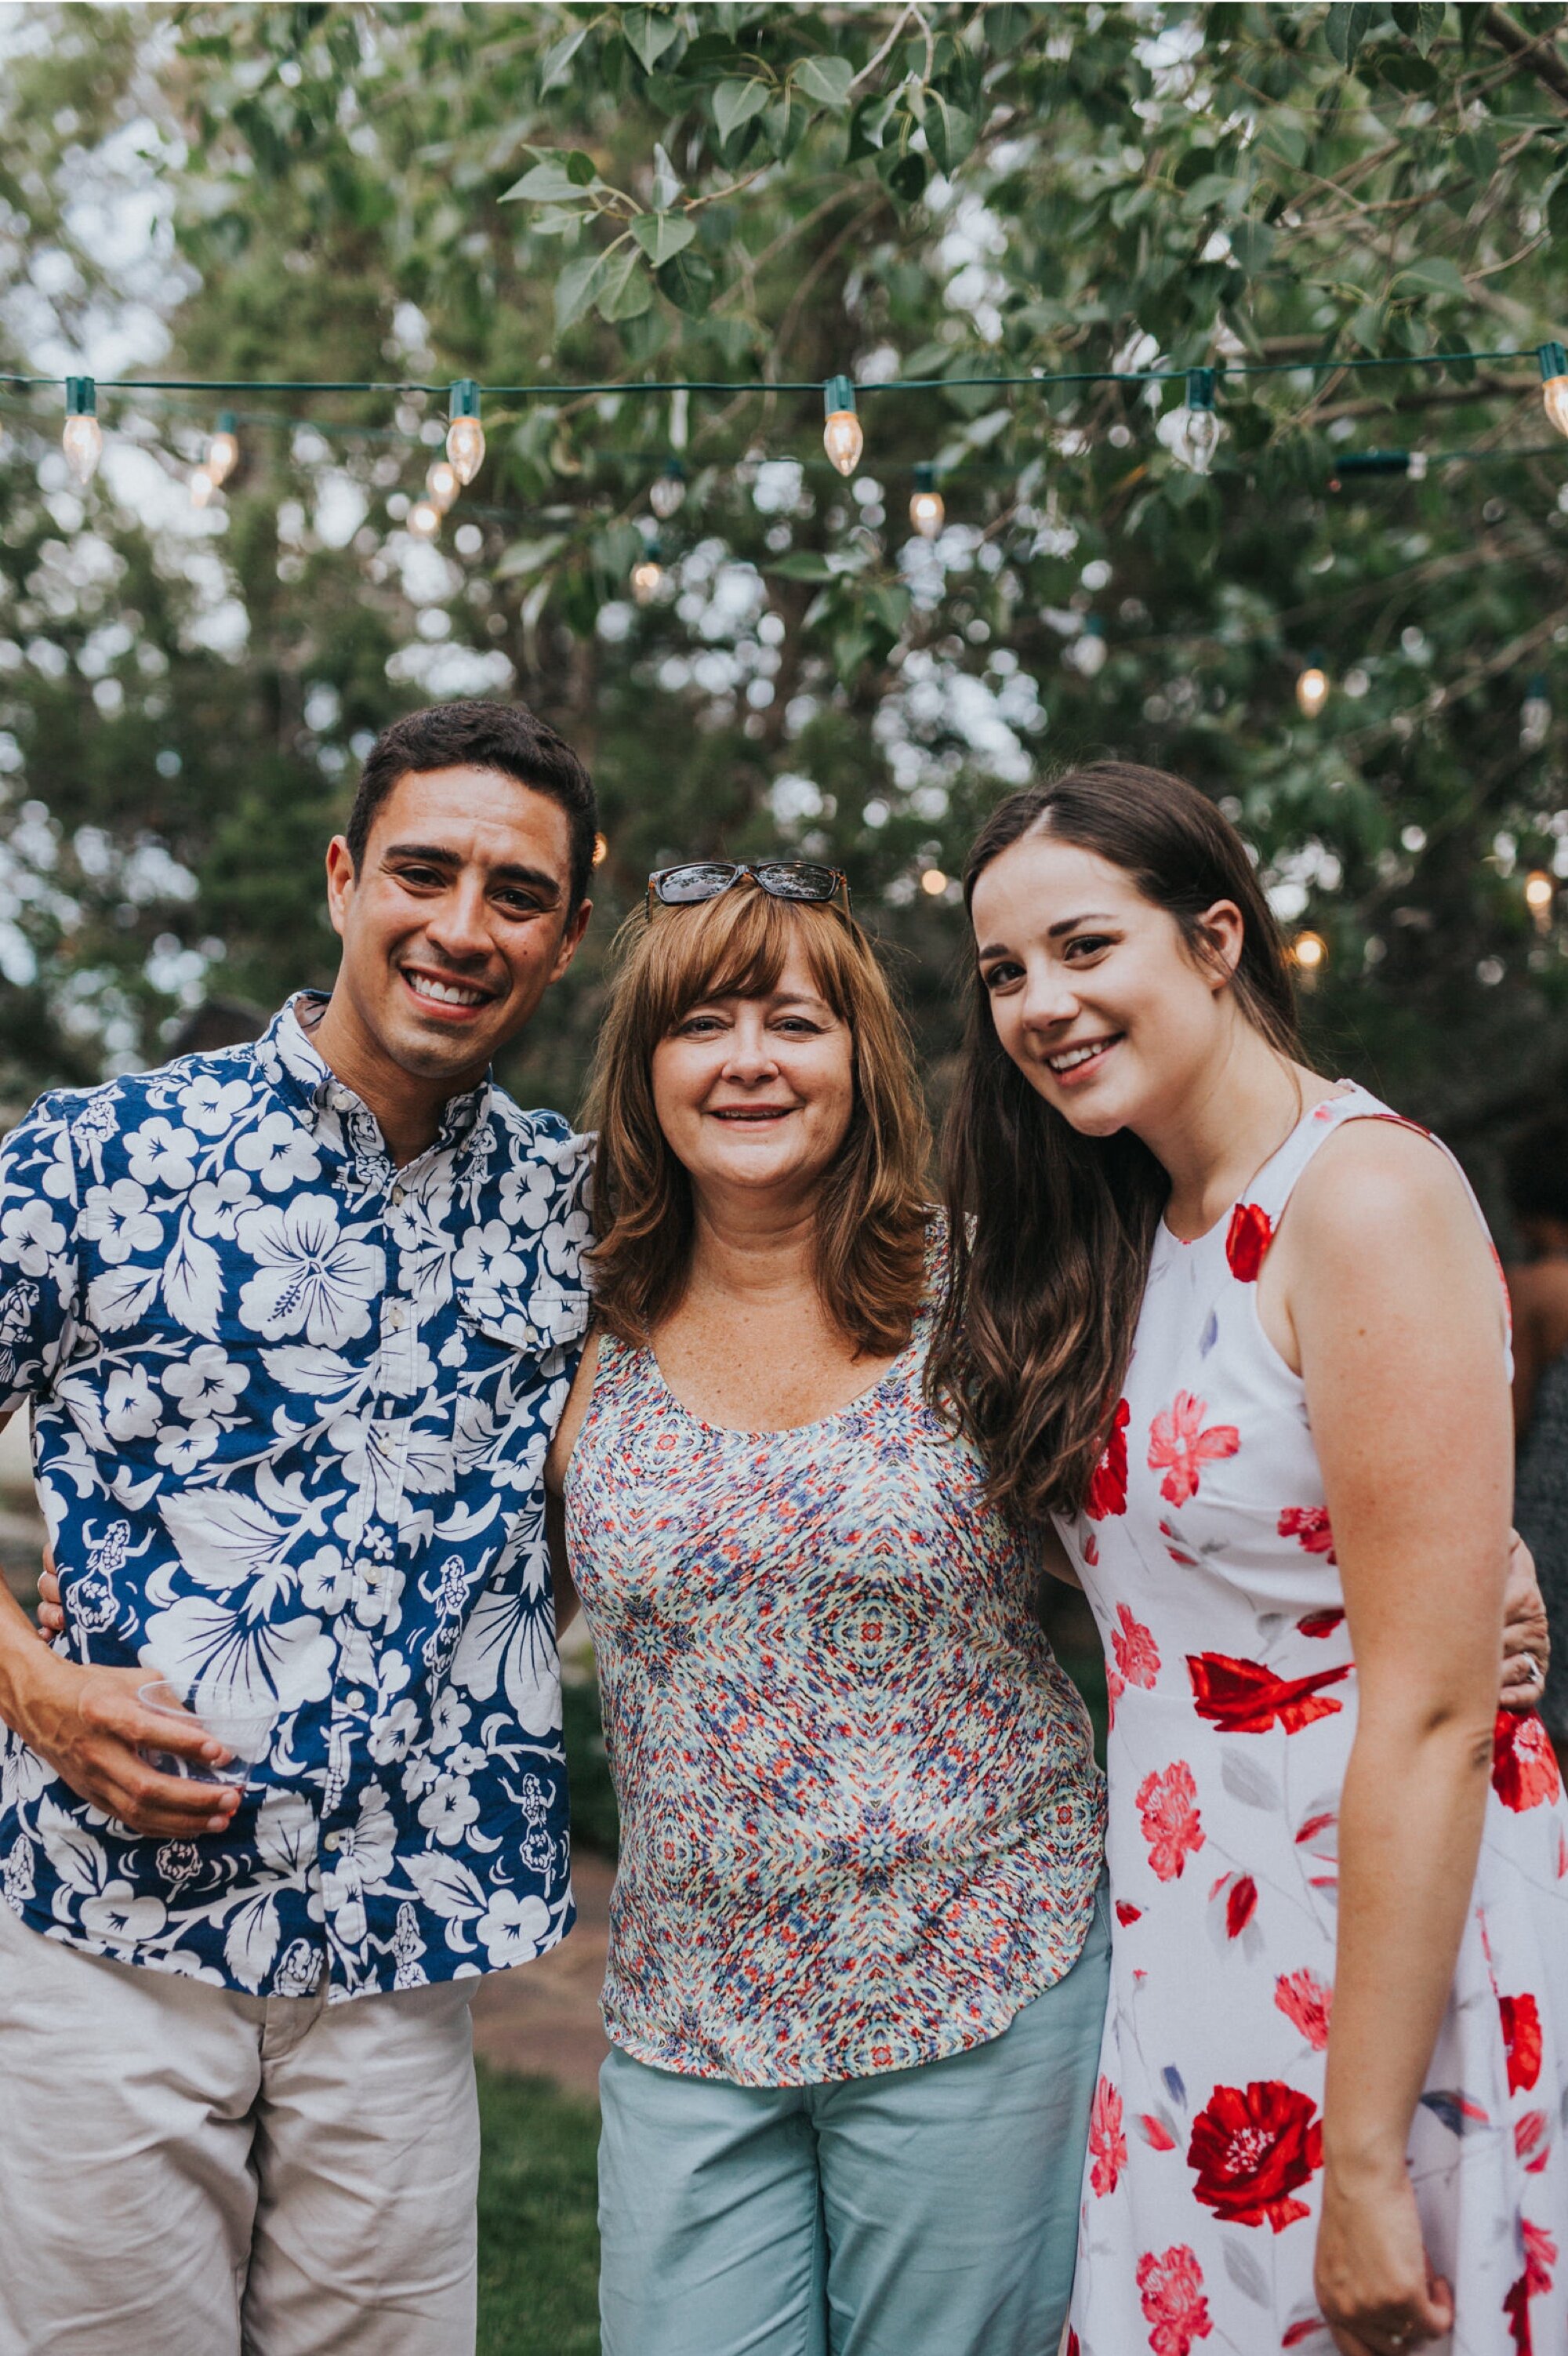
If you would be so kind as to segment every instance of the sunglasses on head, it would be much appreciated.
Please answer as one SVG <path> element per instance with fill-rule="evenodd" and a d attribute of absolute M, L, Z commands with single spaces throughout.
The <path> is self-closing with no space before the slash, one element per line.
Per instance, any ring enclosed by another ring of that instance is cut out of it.
<path fill-rule="evenodd" d="M 847 920 L 851 916 L 849 887 L 843 871 L 823 864 L 800 861 L 776 861 L 760 862 L 690 862 L 651 873 L 647 885 L 647 909 L 650 916 L 655 901 L 666 906 L 693 905 L 711 901 L 746 877 L 773 898 L 800 903 L 839 905 Z"/>

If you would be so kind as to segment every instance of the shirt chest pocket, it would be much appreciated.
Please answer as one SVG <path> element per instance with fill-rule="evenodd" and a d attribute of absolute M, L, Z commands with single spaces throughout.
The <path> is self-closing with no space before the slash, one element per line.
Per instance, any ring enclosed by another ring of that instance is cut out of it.
<path fill-rule="evenodd" d="M 592 1307 L 587 1292 L 535 1285 L 525 1288 L 489 1284 L 458 1288 L 457 1301 L 459 1330 L 469 1355 L 467 1371 L 506 1376 L 512 1373 L 553 1378 L 583 1341 Z"/>

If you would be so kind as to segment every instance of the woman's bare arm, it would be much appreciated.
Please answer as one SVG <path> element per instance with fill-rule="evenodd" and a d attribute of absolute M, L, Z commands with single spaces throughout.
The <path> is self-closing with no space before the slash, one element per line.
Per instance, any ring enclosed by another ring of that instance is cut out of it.
<path fill-rule="evenodd" d="M 546 1531 L 549 1545 L 557 1638 L 568 1628 L 581 1605 L 571 1571 L 564 1517 L 564 1486 L 571 1456 L 591 1402 L 602 1335 L 596 1332 L 589 1335 L 544 1465 Z"/>
<path fill-rule="evenodd" d="M 1500 1657 L 1511 1480 L 1511 1440 L 1499 1289 L 1482 1230 L 1456 1174 L 1428 1141 L 1388 1123 L 1355 1122 L 1326 1144 L 1303 1179 L 1281 1235 L 1285 1289 L 1342 1575 L 1359 1691 L 1359 1722 L 1341 1803 L 1338 1947 L 1324 2120 L 1325 2195 L 1317 2286 L 1340 2348 L 1359 2349 L 1354 2328 L 1409 2318 L 1434 2333 L 1452 2328 L 1446 2290 L 1430 2293 L 1405 2161 L 1407 2136 L 1449 1993 L 1475 1875 L 1486 1802 Z"/>

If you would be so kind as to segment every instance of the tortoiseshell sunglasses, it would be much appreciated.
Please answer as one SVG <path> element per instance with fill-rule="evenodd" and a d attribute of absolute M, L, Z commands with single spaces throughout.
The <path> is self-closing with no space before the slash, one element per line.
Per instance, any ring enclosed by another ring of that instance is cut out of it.
<path fill-rule="evenodd" d="M 650 875 L 647 889 L 647 910 L 650 917 L 655 901 L 668 906 L 692 905 L 713 900 L 745 878 L 750 878 L 766 894 L 786 901 L 838 905 L 846 919 L 852 919 L 849 888 L 844 872 L 824 864 L 800 861 L 776 861 L 760 862 L 691 862 L 670 867 Z"/>

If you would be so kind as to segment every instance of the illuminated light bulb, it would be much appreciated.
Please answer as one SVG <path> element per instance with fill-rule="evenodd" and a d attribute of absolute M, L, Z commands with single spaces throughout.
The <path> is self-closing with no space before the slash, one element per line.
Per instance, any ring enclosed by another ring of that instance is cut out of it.
<path fill-rule="evenodd" d="M 430 498 L 420 498 L 410 509 L 407 519 L 407 527 L 410 532 L 422 539 L 432 540 L 438 534 L 441 521 L 441 511 Z"/>
<path fill-rule="evenodd" d="M 452 384 L 449 396 L 449 423 L 446 445 L 447 456 L 460 484 L 466 488 L 479 473 L 486 453 L 485 436 L 479 418 L 479 389 L 475 380 L 457 380 Z"/>
<path fill-rule="evenodd" d="M 102 434 L 95 415 L 96 391 L 94 381 L 91 377 L 68 377 L 66 383 L 67 419 L 62 433 L 62 447 L 69 467 L 79 486 L 85 487 L 91 481 L 98 466 L 102 450 Z"/>
<path fill-rule="evenodd" d="M 460 483 L 456 470 L 447 459 L 439 458 L 432 462 L 426 476 L 426 489 L 432 503 L 444 514 L 458 496 Z"/>
<path fill-rule="evenodd" d="M 1553 341 L 1538 346 L 1537 356 L 1541 376 L 1543 405 L 1548 420 L 1557 432 L 1568 437 L 1568 353 L 1562 343 Z"/>
<path fill-rule="evenodd" d="M 1329 693 L 1329 682 L 1324 670 L 1316 663 L 1305 669 L 1298 676 L 1295 685 L 1295 696 L 1299 710 L 1307 719 L 1314 719 L 1322 712 Z"/>
<path fill-rule="evenodd" d="M 1323 937 L 1311 930 L 1304 930 L 1296 935 L 1291 945 L 1291 954 L 1306 985 L 1310 987 L 1326 964 L 1327 957 L 1327 945 Z"/>
<path fill-rule="evenodd" d="M 935 467 L 929 464 L 919 464 L 915 470 L 915 487 L 909 502 L 909 517 L 912 527 L 924 540 L 932 541 L 940 535 L 945 521 L 945 502 L 935 483 Z"/>
<path fill-rule="evenodd" d="M 608 855 L 609 848 L 607 837 L 601 832 L 597 832 L 595 837 L 592 862 L 594 868 L 602 865 Z"/>
<path fill-rule="evenodd" d="M 656 597 L 663 580 L 663 569 L 657 557 L 650 552 L 631 568 L 630 584 L 634 599 L 639 606 L 646 606 Z"/>
<path fill-rule="evenodd" d="M 1541 870 L 1533 870 L 1527 877 L 1524 886 L 1524 897 L 1538 931 L 1543 934 L 1550 930 L 1555 893 L 1554 882 L 1551 874 Z"/>
<path fill-rule="evenodd" d="M 932 898 L 944 894 L 948 886 L 949 879 L 945 873 L 939 868 L 931 867 L 922 872 L 919 881 L 921 890 Z"/>
<path fill-rule="evenodd" d="M 1178 428 L 1174 449 L 1178 461 L 1197 476 L 1206 477 L 1210 471 L 1220 435 L 1220 423 L 1214 407 L 1215 370 L 1206 368 L 1190 369 L 1187 374 L 1186 404 L 1178 413 Z"/>
<path fill-rule="evenodd" d="M 190 484 L 190 495 L 192 507 L 200 510 L 208 506 L 218 486 L 209 466 L 203 464 L 193 470 Z"/>
<path fill-rule="evenodd" d="M 662 521 L 670 520 L 682 506 L 686 495 L 685 471 L 678 458 L 671 457 L 650 487 L 649 497 L 650 507 L 656 518 Z"/>
<path fill-rule="evenodd" d="M 217 430 L 209 444 L 205 463 L 205 469 L 214 487 L 220 487 L 236 466 L 240 453 L 231 413 L 224 412 L 220 414 Z"/>
<path fill-rule="evenodd" d="M 846 376 L 839 375 L 829 379 L 824 385 L 824 450 L 837 471 L 845 477 L 853 474 L 864 451 L 864 432 L 856 413 L 854 386 Z"/>

